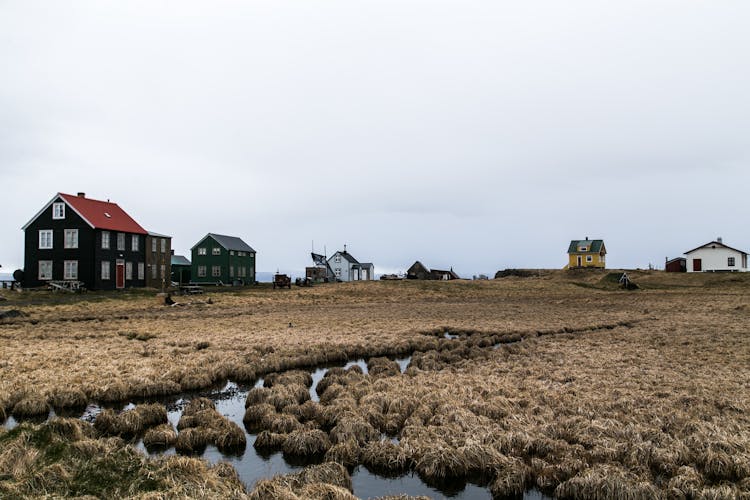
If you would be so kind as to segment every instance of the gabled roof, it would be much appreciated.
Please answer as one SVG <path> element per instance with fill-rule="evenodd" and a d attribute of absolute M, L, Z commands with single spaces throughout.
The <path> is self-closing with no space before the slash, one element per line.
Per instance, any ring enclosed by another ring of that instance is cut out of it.
<path fill-rule="evenodd" d="M 452 279 L 460 279 L 460 278 L 452 269 L 448 270 L 444 270 L 432 269 L 431 271 L 430 269 L 430 274 L 435 277 L 439 277 L 445 275 L 450 275 Z"/>
<path fill-rule="evenodd" d="M 191 250 L 197 247 L 208 237 L 212 238 L 220 245 L 227 250 L 250 252 L 251 253 L 256 253 L 254 249 L 252 248 L 240 238 L 231 236 L 221 235 L 213 233 L 209 233 L 201 239 L 198 243 L 191 248 Z"/>
<path fill-rule="evenodd" d="M 148 231 L 148 236 L 160 238 L 171 238 L 171 236 L 166 235 L 150 231 Z"/>
<path fill-rule="evenodd" d="M 603 240 L 571 240 L 567 253 L 569 254 L 574 253 L 600 253 L 604 247 Z M 577 249 L 581 246 L 591 246 L 587 252 L 581 252 Z"/>
<path fill-rule="evenodd" d="M 81 196 L 76 196 L 62 193 L 58 193 L 21 229 L 25 229 L 33 222 L 54 202 L 60 199 L 86 222 L 91 228 L 113 231 L 141 234 L 146 235 L 147 231 L 115 203 L 91 199 Z"/>
<path fill-rule="evenodd" d="M 188 260 L 185 256 L 179 255 L 172 255 L 171 258 L 171 265 L 179 265 L 190 266 L 191 264 L 190 260 Z"/>
<path fill-rule="evenodd" d="M 710 245 L 715 246 L 717 245 L 725 248 L 731 250 L 738 252 L 742 254 L 746 254 L 749 253 L 726 245 L 722 242 L 716 241 L 712 241 L 683 253 L 686 255 L 698 250 L 709 246 Z"/>
<path fill-rule="evenodd" d="M 359 263 L 351 254 L 346 251 L 338 251 L 335 253 L 329 258 L 329 262 L 336 254 L 340 255 L 345 259 L 351 263 L 354 264 L 359 264 Z"/>

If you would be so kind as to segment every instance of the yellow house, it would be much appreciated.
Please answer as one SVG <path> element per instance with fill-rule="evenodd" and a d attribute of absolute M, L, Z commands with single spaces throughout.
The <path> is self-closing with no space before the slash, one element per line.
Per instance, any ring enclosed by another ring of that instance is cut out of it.
<path fill-rule="evenodd" d="M 590 267 L 597 268 L 605 268 L 606 264 L 606 249 L 603 240 L 589 240 L 588 237 L 584 240 L 572 240 L 569 245 L 568 254 L 569 257 L 568 268 L 586 268 Z"/>

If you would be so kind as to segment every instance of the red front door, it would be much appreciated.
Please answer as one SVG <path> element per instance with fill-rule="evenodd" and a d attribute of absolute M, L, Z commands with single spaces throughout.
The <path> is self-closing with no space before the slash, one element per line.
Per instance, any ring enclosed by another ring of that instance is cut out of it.
<path fill-rule="evenodd" d="M 697 272 L 702 271 L 702 259 L 693 259 L 693 271 Z"/>
<path fill-rule="evenodd" d="M 116 288 L 120 289 L 124 288 L 125 284 L 125 265 L 124 261 L 117 260 L 116 265 Z"/>

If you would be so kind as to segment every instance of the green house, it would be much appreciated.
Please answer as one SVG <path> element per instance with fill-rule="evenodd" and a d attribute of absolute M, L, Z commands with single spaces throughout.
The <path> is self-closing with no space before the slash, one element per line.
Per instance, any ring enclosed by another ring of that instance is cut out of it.
<path fill-rule="evenodd" d="M 237 237 L 209 233 L 191 248 L 192 261 L 191 266 L 191 282 L 201 284 L 228 284 L 241 285 L 254 283 L 256 274 L 255 261 L 256 251 L 241 239 Z"/>

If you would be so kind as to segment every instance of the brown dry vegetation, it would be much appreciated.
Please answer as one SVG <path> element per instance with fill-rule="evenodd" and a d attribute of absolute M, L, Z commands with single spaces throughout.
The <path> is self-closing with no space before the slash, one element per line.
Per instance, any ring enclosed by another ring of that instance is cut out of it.
<path fill-rule="evenodd" d="M 226 377 L 247 382 L 262 374 L 361 357 L 373 358 L 419 351 L 404 376 L 386 359 L 370 359 L 371 375 L 333 370 L 318 387 L 321 403 L 307 402 L 309 379 L 299 372 L 267 377 L 267 387 L 250 393 L 245 425 L 262 430 L 257 443 L 292 454 L 325 453 L 326 459 L 349 465 L 360 463 L 386 471 L 416 470 L 428 483 L 484 475 L 494 496 L 514 495 L 532 486 L 565 498 L 617 497 L 728 498 L 750 494 L 750 276 L 630 273 L 642 291 L 618 291 L 611 276 L 599 272 L 551 273 L 532 278 L 508 278 L 487 282 L 391 282 L 345 284 L 290 291 L 257 290 L 212 294 L 212 303 L 172 308 L 158 307 L 152 297 L 112 298 L 52 305 L 25 306 L 22 299 L 10 298 L 27 316 L 0 321 L 3 358 L 0 367 L 0 414 L 33 415 L 53 406 L 80 406 L 81 393 L 88 399 L 119 401 L 205 387 Z M 346 486 L 318 481 L 290 486 L 274 480 L 257 486 L 254 496 L 270 488 L 291 498 L 307 495 L 347 498 Z M 456 342 L 440 338 L 446 329 L 462 335 Z M 397 445 L 380 443 L 381 434 L 400 437 Z"/>

